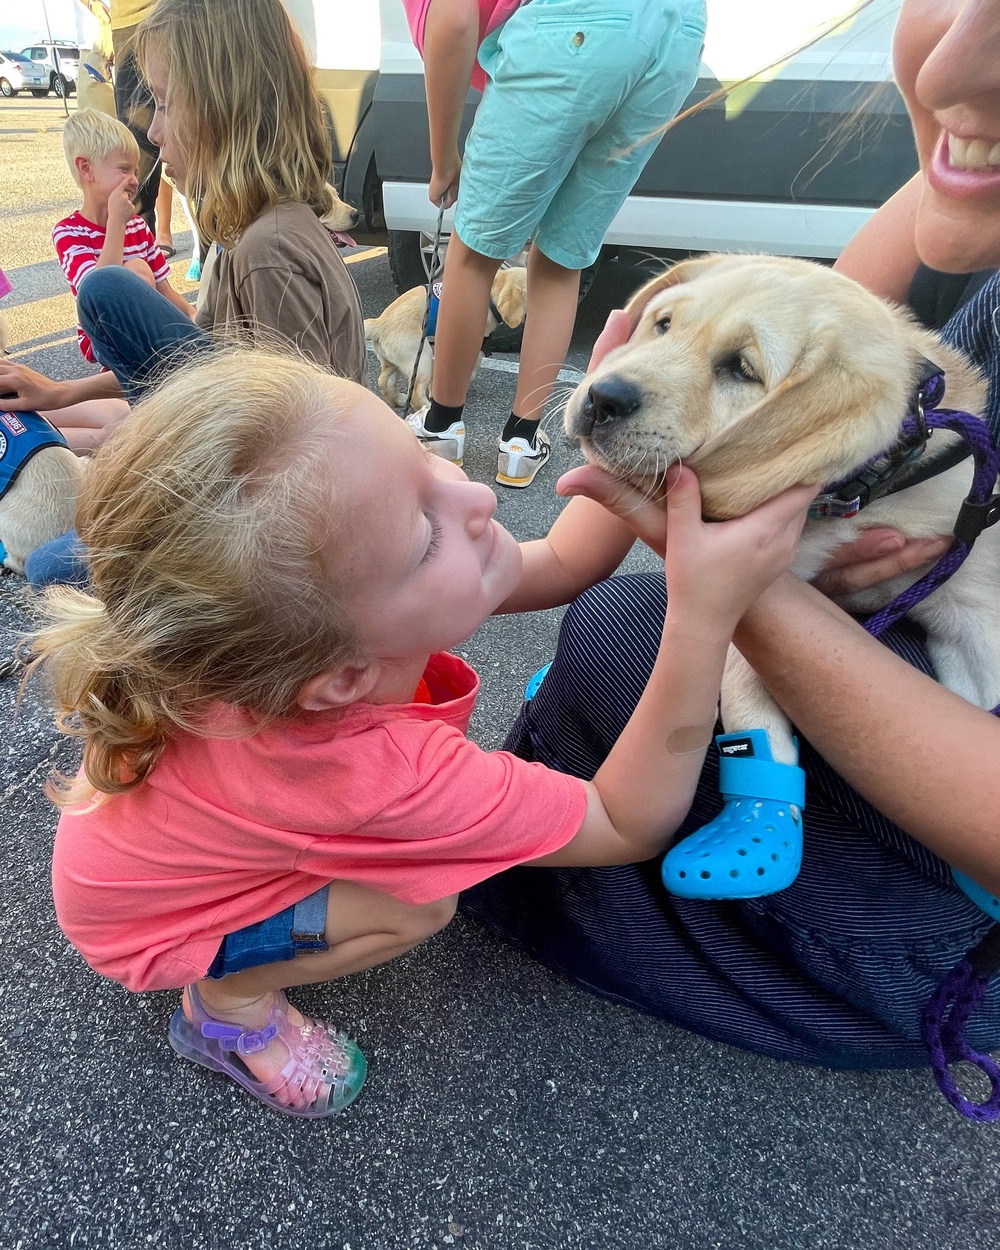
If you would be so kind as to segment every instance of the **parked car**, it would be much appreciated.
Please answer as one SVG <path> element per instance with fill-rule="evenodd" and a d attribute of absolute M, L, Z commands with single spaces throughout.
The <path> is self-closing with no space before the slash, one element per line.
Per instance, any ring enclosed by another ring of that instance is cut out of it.
<path fill-rule="evenodd" d="M 759 252 L 833 259 L 876 208 L 916 171 L 917 160 L 907 113 L 891 79 L 891 37 L 901 0 L 877 0 L 852 17 L 855 0 L 811 0 L 808 5 L 789 5 L 787 0 L 710 0 L 708 35 L 699 79 L 686 104 L 700 102 L 721 84 L 750 76 L 752 81 L 726 101 L 711 105 L 666 134 L 606 235 L 604 255 L 632 248 L 652 255 L 714 250 Z M 317 83 L 331 108 L 331 138 L 341 194 L 362 213 L 361 230 L 387 231 L 390 266 L 400 292 L 426 280 L 436 214 L 427 197 L 430 164 L 423 68 L 398 0 L 284 0 L 312 52 Z M 832 28 L 841 17 L 847 19 L 817 43 L 775 67 L 771 63 L 805 43 L 815 30 Z M 479 95 L 469 91 L 462 134 L 471 126 Z"/>
<path fill-rule="evenodd" d="M 29 59 L 19 53 L 5 51 L 0 53 L 0 95 L 9 98 L 15 96 L 23 89 L 40 88 L 44 83 L 47 94 L 47 77 L 42 71 L 33 66 Z"/>
<path fill-rule="evenodd" d="M 51 89 L 57 96 L 70 95 L 75 91 L 79 70 L 80 52 L 78 47 L 68 43 L 43 41 L 22 49 L 22 54 L 44 73 L 45 91 L 35 90 L 32 94 L 44 94 Z"/>

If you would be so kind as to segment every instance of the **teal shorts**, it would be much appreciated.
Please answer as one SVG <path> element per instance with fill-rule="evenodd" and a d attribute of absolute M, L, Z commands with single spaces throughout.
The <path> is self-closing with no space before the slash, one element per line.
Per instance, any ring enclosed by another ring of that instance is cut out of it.
<path fill-rule="evenodd" d="M 489 79 L 466 144 L 454 226 L 463 243 L 480 254 L 502 260 L 519 252 L 531 237 L 547 258 L 569 269 L 581 269 L 595 261 L 606 231 L 636 182 L 660 137 L 654 133 L 675 115 L 696 81 L 706 27 L 705 0 L 531 0 L 484 40 L 478 58 Z"/>

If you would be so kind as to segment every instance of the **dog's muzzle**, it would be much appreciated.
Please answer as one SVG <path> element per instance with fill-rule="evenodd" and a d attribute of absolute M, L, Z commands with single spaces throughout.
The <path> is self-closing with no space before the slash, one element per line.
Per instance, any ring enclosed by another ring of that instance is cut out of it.
<path fill-rule="evenodd" d="M 591 436 L 596 428 L 610 425 L 634 415 L 642 405 L 642 392 L 634 383 L 613 374 L 591 383 L 573 421 L 572 434 L 581 437 Z"/>

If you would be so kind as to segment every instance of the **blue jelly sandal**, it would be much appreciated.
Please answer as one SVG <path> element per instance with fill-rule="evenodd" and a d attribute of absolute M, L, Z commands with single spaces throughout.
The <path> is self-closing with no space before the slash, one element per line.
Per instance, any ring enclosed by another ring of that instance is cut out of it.
<path fill-rule="evenodd" d="M 802 809 L 804 805 L 805 773 L 800 767 L 774 762 L 767 733 L 762 728 L 716 737 L 720 755 L 719 788 L 726 802 L 723 810 L 713 821 L 680 842 L 666 854 L 662 867 L 663 883 L 671 893 L 686 898 L 731 899 L 758 897 L 784 890 L 794 881 L 802 865 Z"/>
<path fill-rule="evenodd" d="M 344 1034 L 323 1023 L 305 1017 L 303 1025 L 294 1025 L 289 1018 L 285 994 L 277 991 L 266 1027 L 255 1031 L 209 1016 L 194 985 L 187 988 L 191 1021 L 179 1007 L 169 1024 L 169 1043 L 177 1054 L 213 1071 L 227 1075 L 254 1096 L 279 1113 L 305 1118 L 326 1118 L 343 1110 L 357 1097 L 365 1080 L 366 1062 L 357 1045 Z M 259 1081 L 250 1071 L 241 1057 L 261 1052 L 277 1037 L 285 1046 L 289 1057 L 279 1076 L 268 1082 Z M 308 1101 L 291 1106 L 277 1098 L 277 1092 L 290 1093 Z"/>

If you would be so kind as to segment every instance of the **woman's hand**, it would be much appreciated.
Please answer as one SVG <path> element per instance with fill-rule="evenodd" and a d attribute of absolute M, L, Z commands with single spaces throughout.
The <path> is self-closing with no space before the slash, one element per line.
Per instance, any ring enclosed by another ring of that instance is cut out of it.
<path fill-rule="evenodd" d="M 0 361 L 0 405 L 10 411 L 43 411 L 56 409 L 65 406 L 61 384 L 50 379 L 24 365 Z"/>
<path fill-rule="evenodd" d="M 698 480 L 689 468 L 670 470 L 667 495 L 668 533 L 665 561 L 670 615 L 690 619 L 701 629 L 719 630 L 729 636 L 742 616 L 770 584 L 790 567 L 807 517 L 808 507 L 818 492 L 817 486 L 794 486 L 739 519 L 723 522 L 704 522 Z"/>
<path fill-rule="evenodd" d="M 899 575 L 929 566 L 947 552 L 953 541 L 952 536 L 922 539 L 906 537 L 895 529 L 880 527 L 866 530 L 853 542 L 843 544 L 835 550 L 825 566 L 813 580 L 813 584 L 827 596 L 834 598 L 870 588 Z"/>

